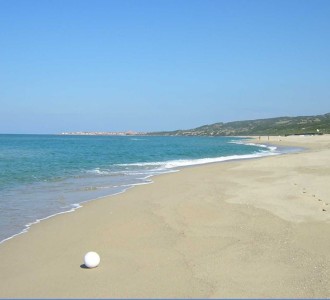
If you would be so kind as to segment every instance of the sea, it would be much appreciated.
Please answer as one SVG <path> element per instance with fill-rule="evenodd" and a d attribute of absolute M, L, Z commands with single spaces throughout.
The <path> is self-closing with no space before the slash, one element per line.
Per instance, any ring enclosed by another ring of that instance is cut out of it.
<path fill-rule="evenodd" d="M 167 136 L 81 136 L 59 135 L 0 135 L 0 243 L 26 232 L 36 223 L 59 214 L 72 212 L 81 207 L 82 203 L 106 196 L 124 192 L 128 189 L 138 185 L 151 183 L 153 176 L 160 174 L 179 171 L 185 167 L 231 160 L 255 158 L 283 153 L 283 149 L 279 149 L 273 146 L 252 144 L 249 139 L 228 137 L 189 137 Z"/>

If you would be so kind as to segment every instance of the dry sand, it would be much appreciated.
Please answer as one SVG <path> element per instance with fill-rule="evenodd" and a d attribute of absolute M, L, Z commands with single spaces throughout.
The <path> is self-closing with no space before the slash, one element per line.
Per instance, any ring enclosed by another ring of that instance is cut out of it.
<path fill-rule="evenodd" d="M 307 137 L 262 137 L 260 142 L 272 142 L 278 144 L 309 147 L 305 152 L 251 160 L 229 162 L 188 168 L 176 173 L 156 177 L 153 184 L 136 187 L 122 194 L 90 202 L 74 213 L 60 215 L 32 226 L 29 232 L 12 239 L 0 245 L 0 297 L 49 298 L 223 298 L 236 297 L 253 298 L 330 298 L 330 136 Z M 92 249 L 101 255 L 101 265 L 94 269 L 82 268 L 84 254 Z"/>

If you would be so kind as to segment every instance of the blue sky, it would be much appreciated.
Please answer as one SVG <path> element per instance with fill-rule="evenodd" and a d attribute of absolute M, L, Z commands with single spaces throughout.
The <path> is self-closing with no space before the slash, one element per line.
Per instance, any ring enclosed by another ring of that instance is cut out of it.
<path fill-rule="evenodd" d="M 0 0 L 0 133 L 56 133 L 64 131 L 118 131 L 127 130 L 148 131 L 186 129 L 217 122 L 284 116 L 310 115 L 330 112 L 330 1 L 311 0 L 261 1 L 153 0 L 147 1 L 75 0 L 33 1 Z"/>

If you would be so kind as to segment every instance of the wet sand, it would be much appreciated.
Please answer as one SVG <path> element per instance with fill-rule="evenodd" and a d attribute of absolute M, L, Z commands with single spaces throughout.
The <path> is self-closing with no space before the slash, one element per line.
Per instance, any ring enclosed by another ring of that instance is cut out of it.
<path fill-rule="evenodd" d="M 330 298 L 330 135 L 297 137 L 261 137 L 260 142 L 303 147 L 308 148 L 302 152 L 250 160 L 234 161 L 186 168 L 176 173 L 162 175 L 153 178 L 154 183 L 135 187 L 122 194 L 89 202 L 76 212 L 57 216 L 32 226 L 28 233 L 16 237 L 0 245 L 1 266 L 0 271 L 0 298 L 33 298 L 243 298 Z M 101 263 L 96 269 L 86 269 L 83 265 L 83 256 L 88 250 L 100 253 Z"/>

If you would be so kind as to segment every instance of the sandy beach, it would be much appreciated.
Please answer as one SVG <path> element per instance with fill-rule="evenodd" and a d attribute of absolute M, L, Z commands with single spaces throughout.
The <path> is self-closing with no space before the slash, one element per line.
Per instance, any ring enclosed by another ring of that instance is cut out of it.
<path fill-rule="evenodd" d="M 28 233 L 20 235 L 0 245 L 1 266 L 0 271 L 0 298 L 7 298 L 287 298 L 330 298 L 330 135 L 323 136 L 261 137 L 259 142 L 302 147 L 307 149 L 301 152 L 249 160 L 234 161 L 186 168 L 176 173 L 162 175 L 153 178 L 154 183 L 135 187 L 121 194 L 89 202 L 75 212 L 59 215 L 32 226 Z M 89 250 L 100 253 L 101 263 L 96 269 L 86 269 L 83 264 L 83 257 Z"/>

